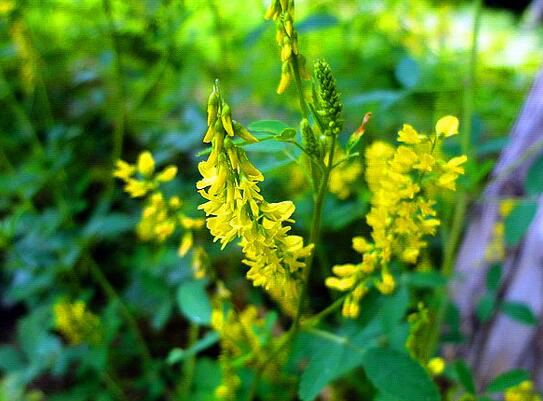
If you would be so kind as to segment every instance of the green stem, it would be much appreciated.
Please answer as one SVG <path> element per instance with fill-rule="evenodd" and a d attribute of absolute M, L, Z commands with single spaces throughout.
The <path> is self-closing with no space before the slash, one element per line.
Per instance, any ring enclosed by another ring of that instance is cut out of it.
<path fill-rule="evenodd" d="M 123 76 L 123 67 L 120 48 L 118 38 L 116 33 L 110 0 L 102 0 L 102 5 L 108 26 L 108 31 L 114 56 L 114 78 L 117 86 L 116 103 L 116 108 L 117 112 L 114 122 L 113 139 L 113 143 L 111 155 L 112 165 L 121 157 L 125 130 L 126 113 L 125 90 Z M 107 182 L 105 193 L 107 199 L 111 198 L 114 186 L 114 178 L 112 174 Z"/>
<path fill-rule="evenodd" d="M 196 358 L 196 354 L 194 354 L 184 360 L 183 367 L 183 379 L 179 391 L 180 399 L 189 399 L 193 380 Z M 199 332 L 199 327 L 196 323 L 191 323 L 189 330 L 189 336 L 187 345 L 187 349 L 193 346 L 196 342 L 198 338 Z"/>
<path fill-rule="evenodd" d="M 462 140 L 462 152 L 467 155 L 469 160 L 473 160 L 473 155 L 471 147 L 472 125 L 472 119 L 474 111 L 475 83 L 476 85 L 475 73 L 477 58 L 478 40 L 482 10 L 482 0 L 474 0 L 474 16 L 472 32 L 472 39 L 469 63 L 468 72 L 464 94 L 464 107 L 463 114 L 465 122 Z M 463 222 L 468 206 L 468 196 L 465 188 L 460 188 L 457 194 L 453 220 L 451 226 L 450 233 L 446 239 L 442 268 L 442 272 L 447 278 L 451 277 L 454 271 L 454 265 L 455 253 L 463 231 Z M 429 358 L 437 351 L 439 340 L 441 326 L 445 317 L 448 295 L 447 288 L 436 289 L 437 303 L 436 313 L 427 344 L 426 354 Z"/>
<path fill-rule="evenodd" d="M 114 395 L 117 400 L 122 401 L 128 401 L 128 399 L 124 393 L 121 386 L 117 383 L 112 374 L 111 374 L 106 371 L 107 372 L 101 372 L 100 375 L 106 386 Z"/>
<path fill-rule="evenodd" d="M 304 118 L 309 119 L 309 113 L 307 104 L 305 100 L 305 95 L 304 97 L 302 82 L 299 70 L 298 58 L 295 54 L 291 58 L 290 67 L 295 79 L 296 87 L 298 94 L 301 112 Z"/>
<path fill-rule="evenodd" d="M 462 151 L 468 158 L 470 161 L 474 161 L 471 143 L 472 139 L 472 122 L 474 106 L 476 79 L 476 68 L 478 49 L 478 40 L 479 36 L 482 11 L 482 0 L 474 0 L 474 16 L 472 32 L 472 37 L 470 54 L 467 77 L 465 81 L 464 98 L 464 109 L 463 113 L 464 121 L 464 130 L 461 143 Z"/>
<path fill-rule="evenodd" d="M 137 344 L 146 370 L 152 366 L 152 358 L 149 349 L 146 344 L 143 336 L 133 316 L 116 291 L 101 270 L 97 263 L 88 254 L 84 256 L 91 274 L 96 281 L 110 300 L 120 306 L 119 309 L 130 329 Z"/>

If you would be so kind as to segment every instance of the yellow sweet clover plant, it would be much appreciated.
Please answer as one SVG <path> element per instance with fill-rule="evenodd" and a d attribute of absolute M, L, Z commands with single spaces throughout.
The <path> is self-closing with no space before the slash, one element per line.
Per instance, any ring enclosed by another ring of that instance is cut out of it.
<path fill-rule="evenodd" d="M 343 305 L 343 315 L 354 319 L 360 314 L 359 301 L 373 285 L 383 294 L 390 294 L 395 289 L 395 280 L 389 269 L 389 263 L 394 256 L 407 264 L 415 264 L 422 249 L 428 246 L 424 236 L 434 235 L 440 222 L 433 207 L 436 202 L 434 196 L 439 189 L 454 190 L 457 177 L 465 172 L 461 165 L 467 160 L 466 156 L 455 157 L 447 161 L 439 155 L 439 148 L 442 140 L 458 133 L 458 120 L 452 116 L 446 116 L 437 121 L 434 134 L 426 135 L 419 134 L 412 126 L 405 124 L 398 134 L 397 141 L 403 143 L 396 148 L 384 142 L 375 142 L 367 148 L 365 153 L 366 167 L 366 181 L 371 192 L 371 208 L 365 219 L 372 230 L 372 242 L 360 236 L 353 237 L 353 249 L 362 255 L 362 262 L 355 264 L 336 265 L 332 269 L 335 275 L 326 279 L 326 286 L 342 291 L 349 291 Z"/>
<path fill-rule="evenodd" d="M 300 162 L 313 190 L 313 213 L 307 238 L 291 233 L 296 207 L 292 201 L 268 202 L 260 187 L 265 178 L 250 159 L 244 146 L 261 141 L 234 117 L 217 80 L 213 86 L 207 104 L 207 129 L 201 140 L 209 146 L 206 159 L 198 163 L 201 178 L 195 187 L 205 201 L 197 207 L 205 213 L 205 219 L 189 217 L 181 212 L 182 200 L 176 196 L 166 198 L 159 185 L 176 177 L 177 169 L 171 165 L 156 174 L 154 160 L 150 152 L 143 152 L 134 166 L 119 159 L 114 175 L 125 182 L 125 189 L 131 196 L 145 198 L 145 205 L 137 231 L 142 239 L 164 241 L 180 227 L 183 231 L 179 252 L 182 257 L 193 247 L 193 268 L 198 279 L 211 266 L 204 242 L 193 245 L 193 232 L 205 224 L 214 240 L 221 244 L 221 250 L 236 239 L 243 253 L 243 271 L 255 287 L 262 287 L 292 321 L 288 330 L 274 329 L 274 336 L 263 332 L 264 312 L 250 304 L 238 308 L 220 281 L 214 298 L 210 326 L 218 335 L 221 350 L 218 359 L 222 378 L 214 393 L 216 399 L 235 400 L 243 387 L 249 388 L 249 399 L 253 399 L 261 376 L 273 371 L 271 381 L 279 382 L 279 366 L 287 360 L 285 353 L 301 330 L 312 330 L 325 316 L 340 308 L 344 317 L 354 319 L 362 315 L 361 300 L 370 290 L 385 295 L 393 294 L 398 287 L 397 274 L 391 266 L 394 259 L 419 271 L 431 271 L 431 260 L 426 252 L 429 237 L 434 236 L 441 224 L 435 207 L 442 191 L 456 191 L 457 180 L 464 172 L 465 155 L 447 159 L 441 151 L 442 143 L 459 132 L 459 120 L 450 115 L 439 118 L 432 133 L 422 134 L 406 123 L 399 131 L 396 145 L 377 140 L 363 148 L 360 144 L 371 113 L 365 115 L 361 125 L 343 146 L 338 139 L 343 130 L 342 101 L 330 66 L 324 59 L 315 62 L 311 88 L 311 101 L 306 96 L 303 79 L 311 79 L 307 71 L 305 59 L 300 52 L 294 21 L 294 0 L 273 0 L 264 17 L 276 23 L 276 38 L 281 50 L 282 71 L 277 93 L 285 93 L 293 81 L 299 99 L 301 116 L 298 130 L 290 128 L 269 138 L 295 146 L 301 150 Z M 321 220 L 326 193 L 330 192 L 343 200 L 351 194 L 350 186 L 363 186 L 362 175 L 370 194 L 370 210 L 364 218 L 371 230 L 371 239 L 358 236 L 352 237 L 352 248 L 362 256 L 359 262 L 333 266 L 325 286 L 346 293 L 316 315 L 307 314 L 308 286 L 315 252 L 319 251 Z M 422 366 L 423 373 L 433 376 L 441 376 L 447 365 L 444 359 L 433 354 L 430 326 L 436 322 L 435 312 L 420 302 L 417 310 L 408 314 L 409 332 L 405 346 L 407 353 Z M 239 369 L 249 367 L 255 372 L 250 387 L 243 384 Z M 516 401 L 515 395 L 526 387 L 510 389 L 507 400 Z M 324 336 L 345 345 L 347 340 L 326 332 Z"/>

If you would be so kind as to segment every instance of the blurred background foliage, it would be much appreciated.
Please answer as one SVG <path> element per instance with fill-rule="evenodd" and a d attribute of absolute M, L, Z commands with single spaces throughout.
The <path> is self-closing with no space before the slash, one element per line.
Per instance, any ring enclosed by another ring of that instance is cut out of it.
<path fill-rule="evenodd" d="M 281 120 L 290 126 L 297 126 L 297 97 L 275 95 L 281 69 L 272 26 L 263 20 L 265 1 L 101 0 L 0 0 L 0 242 L 2 267 L 0 271 L 0 400 L 117 400 L 116 382 L 124 383 L 128 399 L 163 400 L 165 388 L 176 388 L 191 368 L 193 381 L 184 385 L 192 399 L 211 399 L 220 375 L 213 346 L 191 366 L 177 364 L 189 341 L 188 321 L 206 322 L 209 304 L 204 288 L 193 285 L 190 256 L 179 258 L 175 243 L 158 244 L 139 241 L 134 231 L 142 206 L 122 194 L 112 175 L 113 162 L 119 158 L 133 162 L 142 149 L 152 150 L 158 164 L 175 163 L 180 169 L 177 179 L 166 185 L 166 194 L 180 193 L 186 215 L 201 216 L 196 207 L 200 200 L 194 188 L 205 126 L 205 103 L 213 81 L 218 77 L 238 118 L 245 124 L 255 120 Z M 465 82 L 469 66 L 473 14 L 472 1 L 392 0 L 298 0 L 297 25 L 304 56 L 311 62 L 322 57 L 330 61 L 343 96 L 346 133 L 358 127 L 366 111 L 374 112 L 365 139 L 390 138 L 405 121 L 427 132 L 439 116 L 447 114 L 462 116 Z M 522 14 L 499 8 L 483 9 L 477 63 L 472 145 L 486 175 L 503 144 L 541 60 L 541 30 L 524 26 Z M 297 205 L 297 230 L 303 233 L 309 223 L 311 200 L 303 175 L 294 167 L 292 147 L 270 142 L 250 148 L 253 160 L 267 177 L 263 190 L 271 200 L 293 199 Z M 319 261 L 323 270 L 352 256 L 347 239 L 366 228 L 362 219 L 368 195 L 354 183 L 347 184 L 347 193 L 327 200 L 324 222 L 324 249 Z M 92 312 L 100 317 L 104 338 L 101 346 L 71 345 L 54 328 L 53 306 L 62 298 L 84 300 Z M 266 305 L 269 301 L 245 282 L 236 245 L 220 255 L 216 246 L 209 249 L 214 268 L 234 292 L 236 303 Z M 319 278 L 314 284 L 324 295 L 314 303 L 326 306 L 331 300 Z M 192 309 L 180 306 L 188 293 L 195 298 Z M 459 154 L 459 144 L 453 141 L 447 153 Z M 346 387 L 362 392 L 357 383 L 346 379 Z M 149 353 L 142 364 L 138 363 L 141 353 Z M 208 348 L 217 341 L 210 337 Z"/>

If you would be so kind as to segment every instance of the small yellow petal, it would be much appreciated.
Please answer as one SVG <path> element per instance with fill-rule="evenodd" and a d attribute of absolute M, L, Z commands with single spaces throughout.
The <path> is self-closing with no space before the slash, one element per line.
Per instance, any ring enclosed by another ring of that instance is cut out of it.
<path fill-rule="evenodd" d="M 459 122 L 457 118 L 451 115 L 447 115 L 449 116 L 442 117 L 437 123 L 435 128 L 438 135 L 442 134 L 446 137 L 449 137 L 458 134 L 458 130 Z"/>

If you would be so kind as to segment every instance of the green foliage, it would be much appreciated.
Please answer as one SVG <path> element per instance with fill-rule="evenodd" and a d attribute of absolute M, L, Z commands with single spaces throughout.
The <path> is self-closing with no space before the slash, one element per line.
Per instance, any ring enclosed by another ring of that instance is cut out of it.
<path fill-rule="evenodd" d="M 508 388 L 515 386 L 526 380 L 529 380 L 529 375 L 525 371 L 518 369 L 512 370 L 501 374 L 493 379 L 488 385 L 485 390 L 485 391 L 489 393 L 493 393 L 502 392 Z"/>
<path fill-rule="evenodd" d="M 262 1 L 192 1 L 50 0 L 44 2 L 0 0 L 0 315 L 0 401 L 216 400 L 215 390 L 226 374 L 220 357 L 218 332 L 207 327 L 211 324 L 213 282 L 219 277 L 231 291 L 236 311 L 252 303 L 265 322 L 254 331 L 268 345 L 289 329 L 289 314 L 280 315 L 272 299 L 246 283 L 237 246 L 229 246 L 221 253 L 204 230 L 195 234 L 195 241 L 205 244 L 212 268 L 206 281 L 193 279 L 194 249 L 180 259 L 177 241 L 145 242 L 136 235 L 143 204 L 125 197 L 111 175 L 118 158 L 133 162 L 144 148 L 152 151 L 158 167 L 173 163 L 179 167 L 178 177 L 164 186 L 164 194 L 182 197 L 181 211 L 192 218 L 201 217 L 200 199 L 195 189 L 206 121 L 204 113 L 205 95 L 217 76 L 240 118 L 261 142 L 253 144 L 240 141 L 267 178 L 262 187 L 273 201 L 292 199 L 296 204 L 294 232 L 307 238 L 313 213 L 311 187 L 297 145 L 299 120 L 294 83 L 282 97 L 274 94 L 281 70 L 271 27 L 262 21 Z M 349 151 L 350 162 L 360 163 L 366 145 L 377 139 L 388 141 L 405 121 L 431 132 L 433 116 L 461 113 L 470 42 L 453 33 L 465 24 L 466 10 L 459 2 L 414 1 L 411 8 L 391 0 L 368 2 L 343 0 L 296 3 L 296 26 L 308 65 L 323 57 L 330 62 L 321 75 L 328 115 L 342 131 L 337 140 L 344 146 L 368 110 L 374 112 L 365 133 Z M 302 326 L 291 349 L 282 350 L 279 364 L 263 372 L 257 397 L 314 400 L 323 390 L 337 393 L 337 399 L 371 399 L 375 401 L 439 401 L 438 389 L 421 365 L 406 354 L 405 345 L 409 331 L 407 317 L 421 301 L 435 314 L 449 276 L 438 271 L 444 249 L 439 238 L 430 245 L 428 256 L 432 271 L 406 271 L 394 266 L 399 288 L 385 299 L 369 294 L 356 321 L 341 321 L 328 315 L 312 327 Z M 502 147 L 538 65 L 537 32 L 518 35 L 519 27 L 513 15 L 486 10 L 483 46 L 475 73 L 482 84 L 476 90 L 472 145 L 479 160 L 473 160 L 469 189 L 476 196 Z M 311 313 L 329 305 L 337 299 L 322 284 L 332 265 L 353 257 L 349 242 L 353 234 L 368 235 L 364 217 L 370 201 L 361 170 L 344 199 L 331 195 L 324 199 L 320 249 L 315 255 L 309 291 Z M 55 326 L 54 304 L 61 299 L 82 300 L 99 319 L 103 331 L 100 344 L 71 344 Z M 527 175 L 524 199 L 506 220 L 505 239 L 509 246 L 518 244 L 535 213 L 534 197 L 542 192 L 542 158 L 536 159 Z M 501 282 L 501 269 L 495 267 L 487 274 L 487 290 L 477 312 L 484 321 L 498 308 L 516 321 L 534 325 L 538 320 L 526 305 L 515 303 L 496 305 L 495 296 Z M 247 397 L 259 364 L 239 359 L 235 368 L 242 379 L 240 394 Z M 518 370 L 497 377 L 485 391 L 498 393 L 526 377 Z M 447 313 L 448 341 L 462 341 L 457 315 Z M 453 201 L 438 205 L 444 216 L 442 238 L 449 238 Z M 512 59 L 500 48 L 528 49 Z M 460 152 L 458 141 L 442 151 L 451 156 Z M 456 381 L 472 387 L 463 372 Z M 427 26 L 423 21 L 436 19 L 438 25 Z"/>

